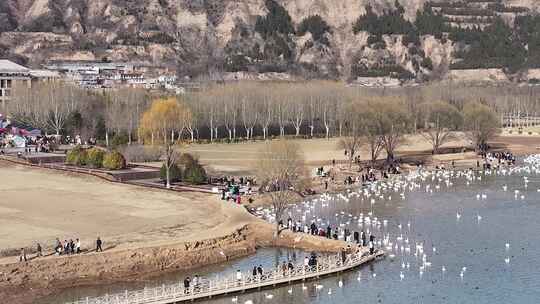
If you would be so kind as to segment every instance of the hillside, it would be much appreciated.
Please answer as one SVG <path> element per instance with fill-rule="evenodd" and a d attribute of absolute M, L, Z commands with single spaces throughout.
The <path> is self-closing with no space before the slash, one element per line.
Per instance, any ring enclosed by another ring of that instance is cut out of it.
<path fill-rule="evenodd" d="M 450 69 L 502 69 L 509 77 L 520 78 L 528 69 L 540 66 L 540 60 L 535 53 L 540 44 L 540 18 L 532 17 L 540 5 L 533 0 L 470 0 L 466 1 L 384 0 L 118 0 L 1 0 L 0 5 L 0 57 L 6 57 L 34 67 L 49 60 L 95 60 L 136 61 L 150 65 L 177 66 L 180 76 L 221 75 L 227 72 L 237 78 L 255 74 L 271 72 L 308 78 L 336 78 L 351 79 L 386 76 L 403 80 L 421 80 L 445 77 Z"/>

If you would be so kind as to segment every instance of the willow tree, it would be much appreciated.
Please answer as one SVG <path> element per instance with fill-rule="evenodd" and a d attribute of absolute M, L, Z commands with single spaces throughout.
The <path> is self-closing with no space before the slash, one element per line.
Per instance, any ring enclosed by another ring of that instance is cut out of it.
<path fill-rule="evenodd" d="M 181 101 L 174 98 L 168 98 L 164 99 L 158 99 L 153 101 L 151 106 L 143 115 L 140 123 L 141 133 L 147 137 L 150 135 L 153 139 L 155 135 L 163 145 L 165 163 L 164 164 L 166 171 L 166 187 L 170 189 L 170 170 L 179 158 L 180 154 L 174 147 L 176 141 L 174 135 L 178 130 L 182 130 L 187 123 L 186 120 L 190 118 L 189 111 L 186 105 Z"/>
<path fill-rule="evenodd" d="M 442 101 L 438 101 L 432 103 L 424 104 L 425 109 L 427 109 L 427 119 L 426 117 L 427 127 L 423 135 L 432 145 L 433 153 L 437 155 L 440 147 L 451 139 L 452 133 L 460 128 L 463 122 L 463 117 L 457 108 L 454 106 Z"/>
<path fill-rule="evenodd" d="M 477 102 L 473 102 L 466 104 L 463 110 L 464 116 L 465 129 L 467 134 L 477 150 L 484 152 L 488 141 L 494 137 L 499 132 L 500 122 L 495 112 L 489 107 Z"/>
<path fill-rule="evenodd" d="M 288 140 L 268 141 L 261 151 L 257 167 L 257 176 L 261 183 L 261 189 L 266 189 L 270 197 L 272 203 L 276 224 L 276 236 L 280 234 L 279 223 L 288 207 L 297 198 L 297 194 L 305 189 L 308 185 L 307 171 L 303 154 L 298 143 Z"/>

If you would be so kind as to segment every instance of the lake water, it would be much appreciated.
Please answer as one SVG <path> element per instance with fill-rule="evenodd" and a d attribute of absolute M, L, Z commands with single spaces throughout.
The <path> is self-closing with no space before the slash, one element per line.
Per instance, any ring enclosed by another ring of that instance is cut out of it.
<path fill-rule="evenodd" d="M 400 189 L 395 191 L 389 186 L 382 199 L 377 197 L 372 205 L 373 193 L 369 198 L 362 195 L 357 188 L 352 191 L 360 195 L 334 196 L 330 199 L 309 202 L 291 210 L 291 215 L 299 220 L 304 215 L 306 222 L 317 221 L 325 227 L 328 222 L 334 226 L 339 224 L 352 230 L 369 229 L 380 239 L 389 234 L 393 249 L 398 243 L 398 250 L 391 249 L 388 254 L 396 255 L 339 276 L 325 278 L 317 282 L 325 287 L 316 291 L 312 282 L 307 283 L 308 289 L 303 291 L 300 285 L 293 285 L 291 294 L 288 286 L 276 289 L 238 295 L 238 304 L 250 300 L 254 303 L 399 303 L 537 303 L 540 299 L 540 207 L 540 174 L 519 170 L 510 175 L 477 173 L 458 177 L 448 177 L 449 173 L 441 174 L 433 180 L 431 175 L 415 180 L 416 188 L 410 191 L 411 181 L 407 182 L 407 190 Z M 259 263 L 268 268 L 280 261 L 296 258 L 300 261 L 305 256 L 303 252 L 280 249 L 260 249 L 256 255 L 218 266 L 206 267 L 195 272 L 210 278 L 216 275 L 232 275 L 237 269 L 248 270 Z M 145 282 L 72 289 L 42 300 L 38 303 L 63 303 L 81 298 L 180 281 L 191 272 L 172 274 Z M 423 267 L 422 254 L 414 255 L 416 243 L 422 243 L 426 259 L 432 265 Z M 371 223 L 376 216 L 379 226 L 358 222 L 361 213 L 365 218 L 372 209 Z M 199 303 L 231 303 L 231 296 Z M 271 300 L 265 298 L 266 293 L 275 295 Z M 524 176 L 528 177 L 528 186 L 525 182 Z"/>

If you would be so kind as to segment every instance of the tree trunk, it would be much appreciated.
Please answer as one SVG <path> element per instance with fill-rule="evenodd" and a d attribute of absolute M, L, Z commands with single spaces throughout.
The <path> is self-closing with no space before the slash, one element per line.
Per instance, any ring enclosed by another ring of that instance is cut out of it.
<path fill-rule="evenodd" d="M 170 169 L 169 164 L 166 164 L 166 188 L 169 189 L 170 189 L 171 185 L 170 184 Z M 167 161 L 168 163 L 168 160 Z"/>
<path fill-rule="evenodd" d="M 106 143 L 106 147 L 109 147 L 109 140 L 108 131 L 106 131 L 105 136 Z"/>
<path fill-rule="evenodd" d="M 326 135 L 326 139 L 329 139 L 329 126 L 327 125 L 325 125 Z"/>

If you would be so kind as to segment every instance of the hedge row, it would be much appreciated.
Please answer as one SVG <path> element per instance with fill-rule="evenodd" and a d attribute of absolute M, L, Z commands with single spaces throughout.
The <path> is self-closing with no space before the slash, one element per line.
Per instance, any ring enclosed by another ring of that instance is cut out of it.
<path fill-rule="evenodd" d="M 76 147 L 69 151 L 66 156 L 66 163 L 71 165 L 78 166 L 87 166 L 91 168 L 104 168 L 110 170 L 117 170 L 121 169 L 126 168 L 126 161 L 124 157 L 120 152 L 116 151 L 106 152 L 103 150 L 98 148 L 84 149 L 80 146 L 76 146 Z"/>

